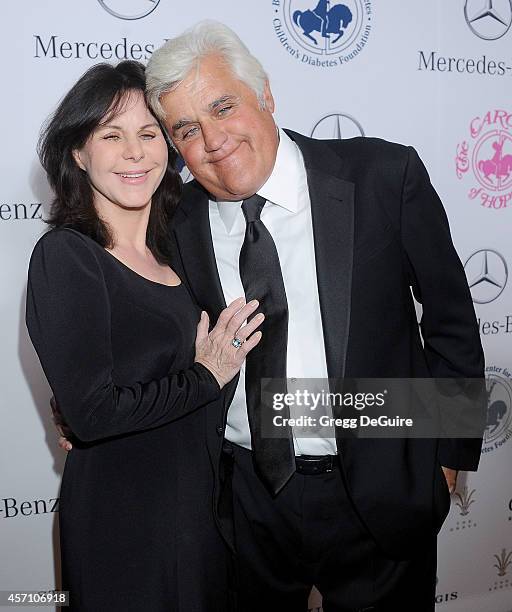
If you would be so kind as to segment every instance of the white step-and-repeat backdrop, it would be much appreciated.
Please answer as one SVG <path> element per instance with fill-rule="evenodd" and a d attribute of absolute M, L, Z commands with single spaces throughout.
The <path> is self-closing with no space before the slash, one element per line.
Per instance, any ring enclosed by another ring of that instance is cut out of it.
<path fill-rule="evenodd" d="M 155 48 L 199 19 L 216 18 L 234 28 L 267 69 L 277 104 L 278 124 L 318 138 L 342 138 L 357 135 L 376 136 L 415 146 L 424 160 L 449 214 L 454 240 L 470 283 L 486 355 L 490 394 L 488 418 L 480 472 L 462 476 L 440 539 L 437 593 L 438 609 L 453 612 L 510 612 L 512 606 L 512 282 L 507 282 L 512 256 L 512 0 L 332 0 L 327 5 L 333 34 L 323 39 L 313 13 L 319 0 L 229 0 L 181 2 L 172 0 L 21 0 L 2 3 L 0 25 L 2 54 L 0 224 L 1 333 L 0 524 L 0 589 L 46 590 L 58 587 L 58 490 L 65 456 L 57 446 L 48 404 L 50 392 L 24 328 L 24 309 L 27 265 L 33 245 L 45 228 L 42 220 L 51 197 L 34 150 L 40 126 L 72 83 L 93 63 L 131 58 L 146 62 Z M 340 21 L 345 5 L 353 17 L 346 29 Z"/>

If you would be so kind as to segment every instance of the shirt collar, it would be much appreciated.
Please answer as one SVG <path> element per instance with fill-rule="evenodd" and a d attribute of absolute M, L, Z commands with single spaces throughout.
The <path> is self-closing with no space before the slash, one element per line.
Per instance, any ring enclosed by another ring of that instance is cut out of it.
<path fill-rule="evenodd" d="M 268 201 L 293 213 L 298 212 L 300 200 L 299 196 L 302 189 L 307 188 L 307 184 L 304 163 L 300 151 L 295 142 L 279 127 L 279 141 L 275 164 L 270 176 L 257 193 Z M 227 201 L 210 201 L 210 207 L 214 212 L 216 208 L 229 234 L 232 230 L 240 210 L 241 202 Z"/>
<path fill-rule="evenodd" d="M 273 204 L 280 206 L 293 213 L 297 212 L 299 205 L 299 195 L 304 186 L 305 176 L 305 169 L 301 154 L 297 146 L 283 130 L 279 128 L 279 143 L 274 167 L 271 174 L 267 180 L 257 193 Z"/>

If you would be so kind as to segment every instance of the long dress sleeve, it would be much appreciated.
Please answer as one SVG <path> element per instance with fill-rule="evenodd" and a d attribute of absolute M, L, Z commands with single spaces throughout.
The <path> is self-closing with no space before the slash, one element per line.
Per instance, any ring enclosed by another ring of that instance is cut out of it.
<path fill-rule="evenodd" d="M 111 341 L 110 302 L 104 276 L 93 245 L 89 244 L 89 239 L 72 230 L 61 229 L 48 232 L 36 245 L 30 261 L 27 293 L 26 320 L 28 330 L 44 371 L 63 416 L 75 436 L 86 443 L 112 436 L 150 429 L 170 422 L 218 398 L 220 394 L 219 385 L 209 370 L 197 363 L 185 370 L 171 374 L 161 379 L 141 382 L 136 381 L 125 387 L 113 383 L 113 362 Z"/>

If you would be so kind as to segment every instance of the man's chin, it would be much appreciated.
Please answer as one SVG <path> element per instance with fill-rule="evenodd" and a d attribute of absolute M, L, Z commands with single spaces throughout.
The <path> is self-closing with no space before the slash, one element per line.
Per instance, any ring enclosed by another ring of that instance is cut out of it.
<path fill-rule="evenodd" d="M 210 190 L 210 193 L 216 197 L 216 199 L 223 201 L 241 201 L 255 194 L 259 187 L 245 184 L 243 185 L 235 184 L 224 185 L 222 189 L 216 189 Z"/>

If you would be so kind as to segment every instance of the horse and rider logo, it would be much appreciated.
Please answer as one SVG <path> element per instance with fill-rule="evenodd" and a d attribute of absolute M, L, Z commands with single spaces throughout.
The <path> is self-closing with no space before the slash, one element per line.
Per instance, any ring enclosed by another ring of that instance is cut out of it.
<path fill-rule="evenodd" d="M 482 139 L 475 149 L 476 176 L 480 183 L 486 188 L 500 191 L 507 188 L 512 185 L 512 154 L 508 153 L 504 153 L 504 146 L 512 150 L 512 138 L 505 132 L 491 132 Z"/>
<path fill-rule="evenodd" d="M 329 39 L 333 34 L 334 38 L 329 41 L 333 46 L 340 40 L 345 33 L 346 29 L 353 20 L 353 13 L 346 4 L 335 4 L 331 6 L 329 0 L 319 0 L 318 4 L 312 10 L 308 9 L 304 11 L 296 10 L 293 13 L 293 22 L 302 30 L 302 34 L 316 45 L 319 45 L 318 41 L 312 34 L 314 31 L 320 33 L 322 38 Z"/>
<path fill-rule="evenodd" d="M 502 209 L 512 206 L 512 114 L 504 110 L 494 110 L 488 112 L 483 116 L 475 117 L 470 123 L 470 140 L 465 140 L 457 145 L 455 161 L 457 178 L 462 179 L 470 173 L 479 185 L 472 186 L 468 194 L 469 198 L 479 200 L 482 206 L 495 209 Z"/>
<path fill-rule="evenodd" d="M 317 66 L 329 66 L 342 65 L 359 54 L 367 42 L 371 31 L 372 9 L 372 0 L 271 0 L 274 17 L 273 21 L 274 29 L 281 43 L 292 56 L 304 63 Z M 330 56 L 328 60 L 319 61 L 317 56 Z"/>

